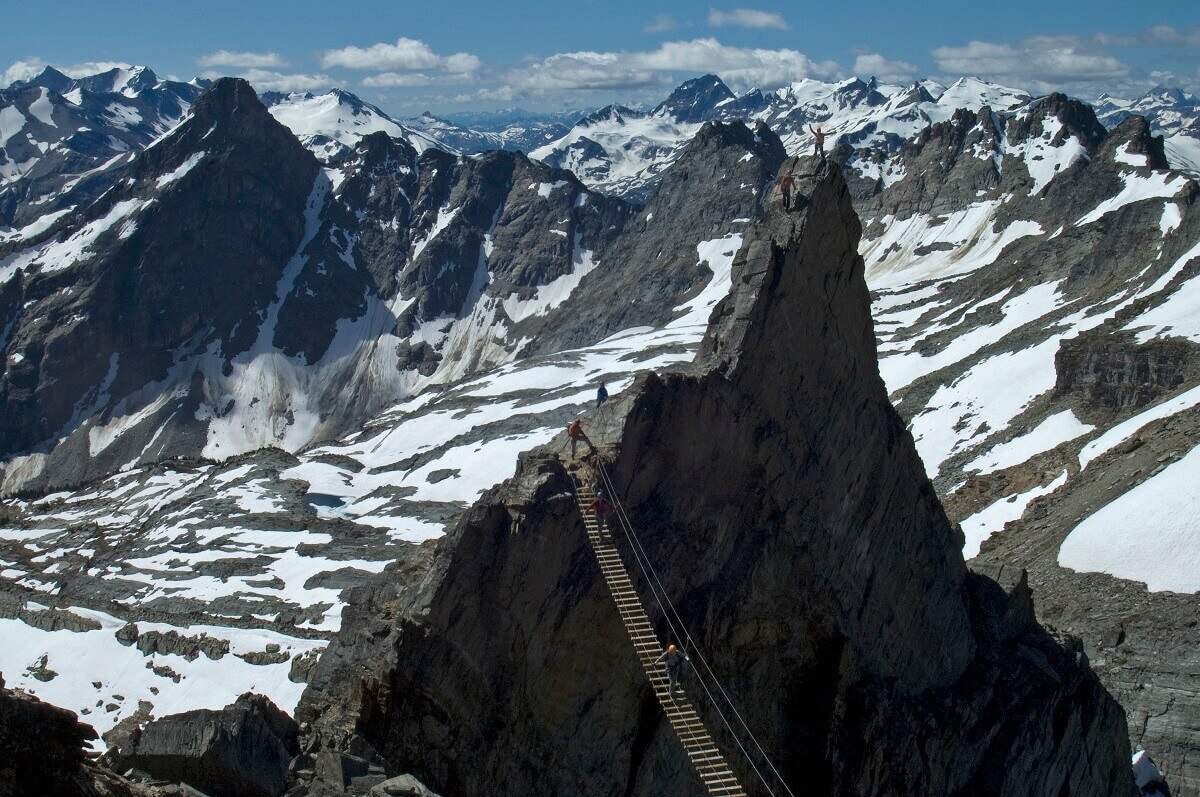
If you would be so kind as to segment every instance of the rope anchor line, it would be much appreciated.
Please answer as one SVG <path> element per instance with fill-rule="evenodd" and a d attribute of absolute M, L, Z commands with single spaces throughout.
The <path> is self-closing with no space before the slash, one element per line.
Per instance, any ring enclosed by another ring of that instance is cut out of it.
<path fill-rule="evenodd" d="M 691 652 L 703 667 L 703 671 L 695 666 L 697 680 L 723 724 L 770 797 L 776 797 L 769 778 L 759 767 L 722 709 L 721 703 L 709 688 L 706 680 L 711 679 L 717 691 L 728 707 L 777 782 L 790 797 L 796 797 L 746 722 L 713 670 L 671 601 L 616 491 L 615 486 L 598 454 L 595 459 L 598 473 L 617 512 L 618 524 L 629 541 L 635 559 L 651 591 L 652 596 L 667 623 L 671 635 L 683 645 L 685 652 Z"/>

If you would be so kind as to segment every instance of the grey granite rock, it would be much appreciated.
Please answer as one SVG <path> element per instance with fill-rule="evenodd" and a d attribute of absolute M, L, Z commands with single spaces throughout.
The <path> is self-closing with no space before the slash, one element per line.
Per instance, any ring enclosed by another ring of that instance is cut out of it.
<path fill-rule="evenodd" d="M 1127 797 L 1133 785 L 1123 712 L 1100 685 L 1076 642 L 1058 643 L 1031 621 L 1029 591 L 1019 583 L 1008 592 L 963 565 L 960 534 L 947 520 L 878 375 L 866 288 L 856 248 L 860 228 L 838 167 L 810 160 L 800 164 L 801 209 L 789 215 L 773 204 L 734 260 L 734 294 L 715 311 L 697 364 L 681 373 L 642 376 L 589 425 L 650 561 L 697 643 L 792 789 L 841 794 L 1100 794 Z M 585 541 L 568 480 L 552 445 L 524 456 L 513 479 L 489 492 L 439 545 L 431 571 L 413 583 L 386 577 L 354 594 L 338 635 L 297 711 L 320 755 L 345 750 L 351 741 L 379 751 L 391 771 L 411 772 L 443 794 L 693 793 L 700 785 L 650 692 Z M 750 793 L 764 793 L 710 704 L 692 689 L 703 715 Z M 666 640 L 665 619 L 651 604 L 650 616 Z"/>
<path fill-rule="evenodd" d="M 213 797 L 277 797 L 285 792 L 288 764 L 298 752 L 298 728 L 295 722 L 266 698 L 247 693 L 221 711 L 197 710 L 153 720 L 131 736 L 113 756 L 117 765 L 142 771 L 159 780 L 190 785 Z"/>

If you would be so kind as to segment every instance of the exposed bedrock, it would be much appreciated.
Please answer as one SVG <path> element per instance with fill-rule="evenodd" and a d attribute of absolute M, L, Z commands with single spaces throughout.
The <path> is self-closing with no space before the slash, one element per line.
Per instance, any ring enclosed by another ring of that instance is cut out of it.
<path fill-rule="evenodd" d="M 1022 581 L 1009 591 L 966 570 L 961 535 L 948 521 L 878 374 L 868 294 L 857 249 L 860 227 L 839 168 L 801 158 L 798 209 L 786 214 L 775 202 L 750 233 L 733 266 L 734 291 L 714 312 L 697 362 L 681 372 L 643 376 L 587 423 L 660 579 L 713 670 L 795 793 L 854 795 L 1129 795 L 1133 786 L 1124 713 L 1097 681 L 1076 641 L 1058 642 L 1035 624 L 1030 591 Z M 488 493 L 440 544 L 431 572 L 408 586 L 390 574 L 354 594 L 342 631 L 320 663 L 297 714 L 313 728 L 306 743 L 315 758 L 352 747 L 382 758 L 389 773 L 411 772 L 440 794 L 698 794 L 701 786 L 644 678 L 585 538 L 567 476 L 552 445 L 523 457 L 513 478 Z M 688 690 L 748 791 L 766 793 L 692 674 Z M 667 625 L 635 566 L 629 567 L 665 644 Z M 327 789 L 317 772 L 311 793 Z"/>

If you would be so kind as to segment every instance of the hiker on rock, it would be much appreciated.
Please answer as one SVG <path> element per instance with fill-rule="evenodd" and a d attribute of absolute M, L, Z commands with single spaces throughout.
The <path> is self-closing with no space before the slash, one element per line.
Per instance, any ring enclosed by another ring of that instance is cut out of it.
<path fill-rule="evenodd" d="M 790 210 L 791 200 L 792 193 L 795 181 L 794 174 L 794 165 L 780 180 L 779 184 L 785 210 Z"/>
<path fill-rule="evenodd" d="M 594 453 L 595 449 L 586 435 L 583 431 L 580 420 L 577 418 L 567 427 L 567 433 L 571 447 L 571 454 L 572 460 L 576 458 L 578 440 L 583 440 L 588 446 L 590 451 Z"/>
<path fill-rule="evenodd" d="M 597 392 L 597 402 L 596 406 L 598 410 L 609 397 L 604 380 L 600 380 Z"/>
<path fill-rule="evenodd" d="M 670 644 L 664 652 L 655 660 L 656 664 L 665 660 L 669 684 L 669 694 L 673 697 L 676 691 L 684 662 L 690 662 L 690 659 L 685 652 L 678 650 L 674 644 Z"/>
<path fill-rule="evenodd" d="M 809 130 L 814 137 L 814 155 L 819 156 L 821 160 L 825 160 L 824 143 L 826 136 L 819 125 L 814 129 L 810 124 Z"/>

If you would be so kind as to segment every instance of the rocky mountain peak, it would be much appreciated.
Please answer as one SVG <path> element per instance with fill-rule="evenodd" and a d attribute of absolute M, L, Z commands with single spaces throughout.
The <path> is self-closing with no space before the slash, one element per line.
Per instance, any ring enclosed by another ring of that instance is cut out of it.
<path fill-rule="evenodd" d="M 926 103 L 933 103 L 937 100 L 921 82 L 915 82 L 914 83 L 892 97 L 891 102 L 898 107 Z"/>
<path fill-rule="evenodd" d="M 860 78 L 855 77 L 838 84 L 834 91 L 834 95 L 841 104 L 854 107 L 861 106 L 875 107 L 886 102 L 887 98 L 877 90 L 878 83 L 873 76 L 869 81 L 864 81 Z"/>
<path fill-rule="evenodd" d="M 710 74 L 686 81 L 674 90 L 668 98 L 657 106 L 652 113 L 659 115 L 669 115 L 680 123 L 699 122 L 709 117 L 720 103 L 735 99 L 735 95 L 718 76 Z"/>
<path fill-rule="evenodd" d="M 392 164 L 402 164 L 411 166 L 416 161 L 418 154 L 415 148 L 405 139 L 395 137 L 382 130 L 365 136 L 357 143 L 355 148 L 361 160 L 361 168 L 375 170 L 387 167 Z"/>
<path fill-rule="evenodd" d="M 69 91 L 73 80 L 68 76 L 60 71 L 48 65 L 36 76 L 27 81 L 27 85 L 34 85 L 50 89 L 50 90 L 60 94 Z"/>
<path fill-rule="evenodd" d="M 1015 142 L 1046 136 L 1051 146 L 1057 146 L 1071 136 L 1077 138 L 1087 152 L 1093 153 L 1107 132 L 1090 105 L 1057 92 L 1047 95 L 1030 104 L 1024 113 L 1017 114 L 1008 124 L 1008 139 Z"/>
<path fill-rule="evenodd" d="M 1186 93 L 1179 87 L 1158 84 L 1144 95 L 1144 99 L 1152 99 L 1173 105 L 1182 107 L 1195 105 L 1198 99 L 1193 95 Z"/>
<path fill-rule="evenodd" d="M 266 124 L 273 122 L 277 124 L 251 85 L 244 78 L 224 77 L 215 81 L 197 97 L 191 108 L 192 121 L 201 126 L 207 123 L 215 125 L 232 123 L 236 126 Z"/>
<path fill-rule="evenodd" d="M 1027 593 L 969 574 L 961 555 L 962 536 L 948 521 L 878 374 L 869 297 L 856 247 L 860 228 L 838 166 L 812 158 L 783 164 L 800 176 L 795 208 L 786 212 L 774 197 L 733 260 L 733 293 L 715 309 L 702 353 L 689 370 L 639 376 L 603 414 L 584 417 L 641 550 L 712 672 L 794 790 L 825 794 L 1086 794 L 1126 797 L 1132 787 L 1123 714 L 1074 652 L 1061 647 L 1032 622 Z M 670 726 L 664 723 L 589 547 L 556 442 L 521 457 L 515 477 L 484 496 L 440 543 L 429 575 L 415 584 L 392 572 L 356 595 L 343 630 L 319 664 L 296 716 L 314 725 L 309 748 L 314 758 L 337 760 L 350 751 L 391 771 L 408 770 L 442 793 L 697 793 L 698 783 Z M 734 740 L 694 682 L 687 690 L 749 793 L 763 793 Z M 650 623 L 664 643 L 674 636 L 661 612 L 647 600 Z M 584 465 L 575 478 L 597 478 Z M 634 573 L 635 590 L 650 594 Z"/>
<path fill-rule="evenodd" d="M 623 122 L 625 118 L 642 116 L 641 112 L 622 105 L 612 104 L 588 114 L 576 122 L 576 127 L 586 127 L 607 121 Z"/>
<path fill-rule="evenodd" d="M 1140 115 L 1130 115 L 1107 133 L 1097 153 L 1098 159 L 1125 165 L 1140 165 L 1155 169 L 1168 169 L 1169 165 L 1166 158 L 1163 135 L 1154 135 L 1147 119 Z"/>

